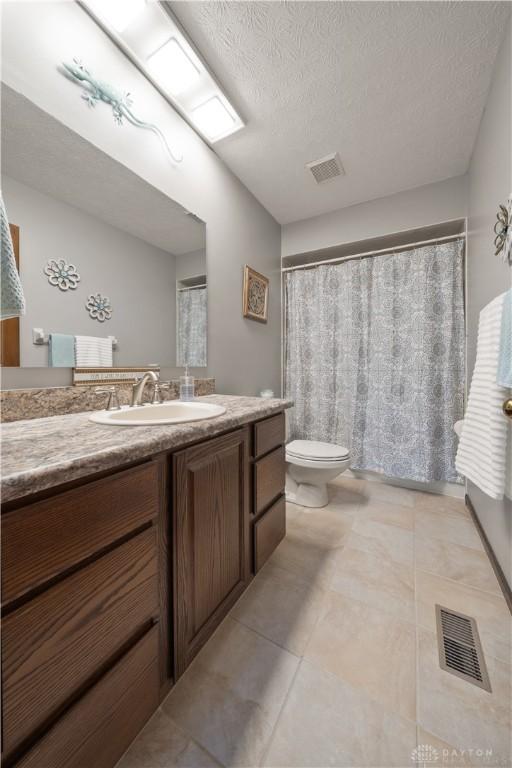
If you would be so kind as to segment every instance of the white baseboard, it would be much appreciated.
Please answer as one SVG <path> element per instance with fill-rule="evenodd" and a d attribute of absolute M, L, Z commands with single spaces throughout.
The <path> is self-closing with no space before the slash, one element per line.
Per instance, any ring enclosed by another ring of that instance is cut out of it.
<path fill-rule="evenodd" d="M 368 471 L 349 470 L 346 471 L 345 476 L 357 478 L 369 481 L 380 482 L 387 484 L 424 492 L 449 496 L 463 499 L 465 495 L 465 487 L 461 484 L 442 482 L 419 483 L 415 481 L 388 477 L 379 473 Z"/>

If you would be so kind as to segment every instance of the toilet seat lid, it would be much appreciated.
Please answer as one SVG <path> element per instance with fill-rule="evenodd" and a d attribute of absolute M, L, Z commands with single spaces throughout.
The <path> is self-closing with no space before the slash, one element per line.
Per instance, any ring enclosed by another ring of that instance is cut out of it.
<path fill-rule="evenodd" d="M 286 452 L 291 455 L 299 458 L 326 461 L 334 461 L 346 459 L 350 453 L 345 447 L 334 444 L 324 442 L 305 440 L 295 440 L 286 445 Z"/>

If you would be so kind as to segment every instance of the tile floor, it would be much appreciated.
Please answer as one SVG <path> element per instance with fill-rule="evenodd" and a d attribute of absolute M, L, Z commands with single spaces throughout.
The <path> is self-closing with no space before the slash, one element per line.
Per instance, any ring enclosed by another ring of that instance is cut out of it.
<path fill-rule="evenodd" d="M 331 487 L 331 501 L 326 508 L 314 511 L 288 504 L 288 531 L 285 539 L 120 762 L 119 768 L 200 768 L 204 766 L 332 767 L 365 766 L 371 767 L 511 765 L 511 617 L 472 520 L 461 501 L 341 476 Z M 476 617 L 493 690 L 491 694 L 439 669 L 434 607 L 436 603 Z"/>

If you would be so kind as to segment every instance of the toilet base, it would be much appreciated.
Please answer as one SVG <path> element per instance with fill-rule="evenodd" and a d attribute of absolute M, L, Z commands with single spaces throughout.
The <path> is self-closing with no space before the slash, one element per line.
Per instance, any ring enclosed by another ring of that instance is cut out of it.
<path fill-rule="evenodd" d="M 285 496 L 287 502 L 297 504 L 301 506 L 315 508 L 325 507 L 328 503 L 328 493 L 326 484 L 313 485 L 305 483 L 298 483 L 287 473 L 286 479 Z"/>

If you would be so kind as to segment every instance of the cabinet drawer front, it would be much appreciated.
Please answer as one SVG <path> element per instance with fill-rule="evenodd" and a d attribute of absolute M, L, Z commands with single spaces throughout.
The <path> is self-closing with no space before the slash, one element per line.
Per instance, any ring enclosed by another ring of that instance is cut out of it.
<path fill-rule="evenodd" d="M 147 622 L 158 615 L 157 566 L 155 531 L 152 527 L 59 583 L 9 615 L 3 621 L 3 747 L 8 752 L 49 717 L 72 696 Z"/>
<path fill-rule="evenodd" d="M 280 447 L 263 458 L 254 463 L 254 489 L 255 513 L 257 514 L 263 510 L 267 506 L 279 495 L 283 492 L 285 483 L 285 451 L 284 447 Z"/>
<path fill-rule="evenodd" d="M 285 442 L 285 417 L 283 412 L 274 416 L 254 424 L 254 456 L 257 457 L 262 455 Z"/>
<path fill-rule="evenodd" d="M 17 768 L 108 768 L 113 767 L 158 705 L 158 629 L 153 628 L 91 689 L 59 719 L 56 723 L 17 764 Z"/>
<path fill-rule="evenodd" d="M 283 496 L 276 502 L 271 507 L 254 525 L 254 555 L 255 571 L 257 573 L 284 537 L 286 532 L 285 498 Z"/>
<path fill-rule="evenodd" d="M 5 514 L 2 518 L 2 600 L 5 604 L 38 586 L 156 517 L 158 510 L 159 482 L 159 466 L 155 463 L 148 463 L 113 475 Z"/>

